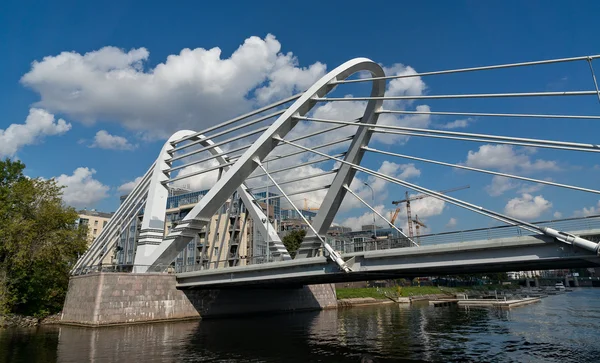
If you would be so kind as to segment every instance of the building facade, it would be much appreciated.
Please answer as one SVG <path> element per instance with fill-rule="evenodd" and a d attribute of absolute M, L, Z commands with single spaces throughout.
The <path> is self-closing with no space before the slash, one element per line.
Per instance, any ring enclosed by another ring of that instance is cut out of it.
<path fill-rule="evenodd" d="M 77 225 L 87 226 L 88 229 L 87 234 L 88 248 L 94 240 L 100 235 L 104 227 L 106 226 L 113 215 L 113 213 L 107 213 L 96 211 L 95 209 L 87 210 L 86 209 L 78 211 L 79 217 L 76 222 Z M 114 254 L 103 251 L 104 256 L 102 260 L 103 265 L 114 263 Z"/>
<path fill-rule="evenodd" d="M 174 262 L 174 268 L 176 272 L 181 272 L 228 266 L 236 266 L 269 261 L 270 257 L 265 239 L 253 225 L 252 219 L 248 218 L 245 207 L 235 193 L 219 210 L 213 217 L 208 225 L 179 253 Z M 179 188 L 170 190 L 167 201 L 164 232 L 165 236 L 188 214 L 203 196 L 207 194 L 209 190 L 197 191 L 191 191 Z M 143 212 L 138 217 L 121 235 L 116 248 L 116 263 L 123 265 L 133 265 Z M 255 194 L 255 198 L 259 200 L 259 204 L 277 230 L 281 214 L 279 194 L 269 192 L 269 209 L 267 215 L 267 206 L 264 200 L 267 196 L 266 192 Z M 125 200 L 126 196 L 121 196 L 121 203 Z"/>

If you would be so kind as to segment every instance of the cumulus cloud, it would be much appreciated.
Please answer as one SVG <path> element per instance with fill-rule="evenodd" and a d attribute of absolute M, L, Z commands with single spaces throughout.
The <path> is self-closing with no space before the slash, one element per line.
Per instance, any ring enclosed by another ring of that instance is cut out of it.
<path fill-rule="evenodd" d="M 450 218 L 447 224 L 446 225 L 447 228 L 451 228 L 456 226 L 458 221 L 457 220 L 456 218 Z"/>
<path fill-rule="evenodd" d="M 103 184 L 99 181 L 93 178 L 93 176 L 96 172 L 96 170 L 85 167 L 79 167 L 70 175 L 63 174 L 55 178 L 58 184 L 65 187 L 63 191 L 63 199 L 66 204 L 77 208 L 90 207 L 104 198 L 108 197 L 108 193 L 109 187 Z"/>
<path fill-rule="evenodd" d="M 450 129 L 467 128 L 470 123 L 474 122 L 474 118 L 468 118 L 464 119 L 461 119 L 450 122 L 440 126 L 443 128 L 446 129 Z"/>
<path fill-rule="evenodd" d="M 123 194 L 129 194 L 141 180 L 142 178 L 141 176 L 136 178 L 132 181 L 125 183 L 121 185 L 117 188 L 118 192 L 122 193 Z"/>
<path fill-rule="evenodd" d="M 544 198 L 540 195 L 535 197 L 530 194 L 524 193 L 520 197 L 514 198 L 508 201 L 504 209 L 505 214 L 520 219 L 529 220 L 537 218 L 547 211 L 552 208 L 552 203 Z"/>
<path fill-rule="evenodd" d="M 104 130 L 101 130 L 96 133 L 93 143 L 89 147 L 96 148 L 108 149 L 117 150 L 132 150 L 136 148 L 136 145 L 131 144 L 125 137 L 117 136 L 111 134 Z"/>
<path fill-rule="evenodd" d="M 54 115 L 42 109 L 36 108 L 31 108 L 24 124 L 12 124 L 4 130 L 0 129 L 0 157 L 11 157 L 15 155 L 18 150 L 24 146 L 34 144 L 40 142 L 45 136 L 62 135 L 71 129 L 71 125 L 62 119 L 55 120 Z"/>
<path fill-rule="evenodd" d="M 595 206 L 585 207 L 580 210 L 577 210 L 573 213 L 575 217 L 585 217 L 593 215 L 597 215 L 600 214 L 600 199 L 597 204 Z"/>
<path fill-rule="evenodd" d="M 544 184 L 536 183 L 534 184 L 530 184 L 521 186 L 521 187 L 518 191 L 518 193 L 527 193 L 529 194 L 537 192 L 541 190 L 544 186 Z"/>
<path fill-rule="evenodd" d="M 389 225 L 382 219 L 371 211 L 367 211 L 360 215 L 347 218 L 340 223 L 340 225 L 350 227 L 354 231 L 359 231 L 363 225 L 373 225 L 373 216 L 375 216 L 375 221 L 376 225 L 385 225 L 387 229 Z M 378 205 L 373 207 L 375 210 L 385 216 L 385 207 L 382 205 Z"/>
<path fill-rule="evenodd" d="M 286 97 L 310 85 L 324 74 L 326 66 L 318 62 L 304 68 L 298 67 L 298 61 L 292 53 L 281 54 L 281 43 L 270 33 L 263 39 L 254 36 L 247 39 L 228 57 L 223 57 L 220 48 L 205 49 L 201 48 L 181 50 L 179 54 L 172 54 L 153 68 L 147 68 L 150 52 L 145 47 L 126 51 L 113 47 L 106 47 L 87 53 L 65 52 L 33 62 L 31 70 L 22 77 L 21 82 L 40 94 L 41 99 L 37 104 L 55 112 L 64 113 L 83 122 L 92 123 L 100 119 L 120 122 L 130 130 L 141 131 L 148 135 L 164 137 L 180 129 L 199 129 L 247 111 L 256 106 L 274 99 Z"/>
<path fill-rule="evenodd" d="M 487 144 L 479 147 L 477 151 L 469 150 L 465 164 L 469 166 L 479 168 L 496 169 L 504 171 L 514 171 L 516 170 L 526 172 L 549 171 L 558 171 L 560 169 L 556 161 L 549 161 L 541 159 L 532 160 L 530 155 L 536 151 L 528 148 L 517 149 L 510 145 L 497 145 Z"/>
<path fill-rule="evenodd" d="M 553 217 L 556 219 L 561 219 L 563 215 L 562 214 L 561 212 L 556 211 L 555 213 L 554 211 Z"/>
<path fill-rule="evenodd" d="M 418 214 L 419 220 L 426 222 L 426 219 L 430 217 L 442 214 L 445 207 L 445 201 L 430 197 L 420 199 L 411 201 L 411 213 L 413 220 Z M 348 226 L 354 230 L 359 230 L 363 224 L 372 224 L 372 215 L 370 210 L 361 215 L 350 217 L 342 220 L 339 224 L 344 226 Z M 397 221 L 394 223 L 406 232 L 408 228 L 406 207 L 404 203 L 400 208 Z M 376 210 L 389 220 L 389 216 L 394 213 L 395 208 L 386 209 L 381 203 L 373 208 Z M 376 224 L 387 227 L 389 226 L 385 221 L 376 215 Z M 416 196 L 414 194 L 410 196 Z"/>
<path fill-rule="evenodd" d="M 490 196 L 500 196 L 505 192 L 509 190 L 517 188 L 520 184 L 516 182 L 510 178 L 499 176 L 493 176 L 491 184 L 485 187 L 485 189 Z"/>

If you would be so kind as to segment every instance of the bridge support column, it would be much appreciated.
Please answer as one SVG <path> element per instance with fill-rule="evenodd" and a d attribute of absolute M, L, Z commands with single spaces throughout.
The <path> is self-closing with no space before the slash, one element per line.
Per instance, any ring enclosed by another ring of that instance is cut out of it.
<path fill-rule="evenodd" d="M 529 278 L 526 278 L 525 281 L 526 288 L 530 288 L 531 286 L 530 287 L 530 282 Z"/>
<path fill-rule="evenodd" d="M 570 284 L 568 276 L 565 276 L 564 281 L 564 286 L 568 288 L 569 286 L 570 288 Z"/>
<path fill-rule="evenodd" d="M 574 286 L 575 287 L 579 287 L 579 283 L 578 278 L 577 276 L 573 276 Z"/>
<path fill-rule="evenodd" d="M 540 283 L 538 278 L 535 278 L 534 280 L 534 284 L 536 288 L 539 288 L 540 287 Z"/>
<path fill-rule="evenodd" d="M 76 276 L 71 278 L 61 318 L 62 323 L 75 325 L 100 326 L 213 317 L 221 317 L 259 313 L 311 310 L 318 310 L 338 307 L 334 284 L 312 285 L 272 289 L 249 289 L 199 290 L 195 289 L 177 290 L 175 275 L 154 273 L 95 273 L 87 275 Z"/>

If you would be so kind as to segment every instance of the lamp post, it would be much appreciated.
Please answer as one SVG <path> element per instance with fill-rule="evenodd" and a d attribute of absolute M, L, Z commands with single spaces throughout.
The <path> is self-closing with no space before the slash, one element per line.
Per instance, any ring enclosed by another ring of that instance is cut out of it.
<path fill-rule="evenodd" d="M 376 213 L 372 212 L 373 222 L 373 229 L 375 240 L 375 248 L 377 248 L 377 244 L 376 243 L 377 239 L 376 230 L 375 218 L 375 214 Z M 373 207 L 374 209 L 374 191 L 370 185 L 366 182 L 364 182 L 362 183 L 370 189 L 371 189 L 372 195 L 372 199 Z"/>

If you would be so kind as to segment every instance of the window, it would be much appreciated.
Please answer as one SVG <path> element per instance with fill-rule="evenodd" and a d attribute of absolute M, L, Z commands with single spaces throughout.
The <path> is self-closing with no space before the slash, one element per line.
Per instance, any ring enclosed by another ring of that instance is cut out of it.
<path fill-rule="evenodd" d="M 103 228 L 106 226 L 107 222 L 108 221 L 104 221 L 103 224 Z"/>
<path fill-rule="evenodd" d="M 81 224 L 84 225 L 88 225 L 89 221 L 89 219 L 81 219 Z"/>
<path fill-rule="evenodd" d="M 97 229 L 93 229 L 93 234 L 96 235 L 97 233 Z"/>
<path fill-rule="evenodd" d="M 98 220 L 95 220 L 94 222 L 94 226 L 98 226 Z"/>

